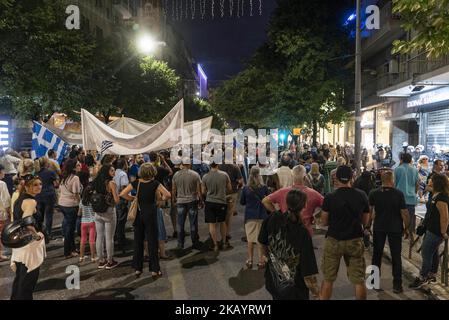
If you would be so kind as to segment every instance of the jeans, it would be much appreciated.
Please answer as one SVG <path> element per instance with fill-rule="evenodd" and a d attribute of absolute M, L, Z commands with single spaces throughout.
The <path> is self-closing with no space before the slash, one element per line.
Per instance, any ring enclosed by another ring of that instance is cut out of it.
<path fill-rule="evenodd" d="M 43 223 L 45 219 L 45 230 L 47 235 L 50 236 L 52 231 L 53 220 L 54 208 L 56 200 L 56 195 L 46 195 L 38 198 L 38 206 L 41 223 Z"/>
<path fill-rule="evenodd" d="M 122 199 L 121 198 L 119 203 L 116 207 L 117 223 L 116 231 L 115 235 L 117 240 L 119 244 L 123 245 L 125 240 L 126 240 L 125 231 L 128 213 L 128 204 L 126 200 Z"/>
<path fill-rule="evenodd" d="M 429 273 L 435 274 L 438 272 L 439 260 L 439 253 L 438 249 L 443 241 L 443 237 L 441 235 L 437 235 L 429 231 L 427 231 L 424 237 L 422 245 L 422 267 L 420 273 L 421 277 L 426 278 L 429 276 Z"/>
<path fill-rule="evenodd" d="M 12 289 L 11 300 L 33 300 L 33 292 L 35 289 L 39 277 L 39 273 L 40 267 L 28 273 L 27 271 L 27 267 L 23 264 L 19 262 L 15 262 L 16 268 L 16 275 L 14 279 Z"/>
<path fill-rule="evenodd" d="M 96 249 L 99 260 L 102 261 L 104 260 L 104 244 L 106 241 L 106 246 L 107 258 L 108 262 L 112 262 L 114 253 L 114 237 L 116 226 L 117 219 L 115 211 L 115 208 L 108 208 L 107 212 L 99 214 L 100 213 L 95 213 L 96 239 Z"/>
<path fill-rule="evenodd" d="M 409 230 L 410 234 L 411 234 L 415 233 L 416 225 L 415 207 L 415 205 L 408 205 L 407 203 L 406 207 L 409 213 L 410 221 Z"/>
<path fill-rule="evenodd" d="M 393 283 L 394 287 L 398 287 L 402 286 L 402 261 L 401 257 L 402 243 L 402 233 L 394 233 L 378 231 L 374 231 L 373 236 L 373 250 L 372 265 L 378 266 L 380 271 L 381 266 L 384 248 L 387 236 L 388 238 L 389 246 L 392 259 L 392 263 Z"/>
<path fill-rule="evenodd" d="M 157 208 L 157 216 L 158 234 L 158 240 L 161 241 L 166 241 L 167 239 L 166 231 L 165 226 L 164 217 L 164 213 L 162 208 Z"/>
<path fill-rule="evenodd" d="M 68 207 L 58 206 L 63 214 L 64 218 L 62 224 L 62 228 L 64 239 L 64 255 L 68 257 L 71 253 L 76 251 L 75 240 L 75 232 L 77 221 L 78 207 Z"/>
<path fill-rule="evenodd" d="M 177 203 L 177 210 L 178 214 L 177 218 L 178 236 L 178 246 L 184 248 L 185 232 L 184 227 L 187 216 L 189 216 L 190 230 L 191 239 L 193 244 L 197 243 L 199 239 L 198 230 L 198 201 L 194 201 L 189 203 Z"/>

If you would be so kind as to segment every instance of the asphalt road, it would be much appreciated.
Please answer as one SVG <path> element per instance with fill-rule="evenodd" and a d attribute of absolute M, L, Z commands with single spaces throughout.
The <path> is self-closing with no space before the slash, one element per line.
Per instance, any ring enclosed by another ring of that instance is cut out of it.
<path fill-rule="evenodd" d="M 63 243 L 60 235 L 47 246 L 47 258 L 41 268 L 39 281 L 33 299 L 48 299 L 52 300 L 69 299 L 125 299 L 164 300 L 168 299 L 211 300 L 268 300 L 272 298 L 264 287 L 263 270 L 258 270 L 255 266 L 251 271 L 245 268 L 246 254 L 246 243 L 241 241 L 243 234 L 243 208 L 239 207 L 239 213 L 233 221 L 231 249 L 216 254 L 211 251 L 191 249 L 190 237 L 186 241 L 186 249 L 181 252 L 176 250 L 176 240 L 168 240 L 167 248 L 174 257 L 172 260 L 160 262 L 164 276 L 156 280 L 152 279 L 148 271 L 148 264 L 144 263 L 144 273 L 140 278 L 136 278 L 131 267 L 132 253 L 132 243 L 125 252 L 116 250 L 116 260 L 121 264 L 113 270 L 98 270 L 95 264 L 88 262 L 79 266 L 80 274 L 80 289 L 67 290 L 65 282 L 68 275 L 65 270 L 69 266 L 78 266 L 78 258 L 65 259 L 63 255 Z M 404 293 L 397 295 L 392 292 L 391 264 L 384 259 L 382 270 L 381 291 L 368 290 L 368 300 L 424 300 L 428 297 L 422 292 L 407 289 L 409 279 L 404 279 Z M 354 299 L 354 290 L 346 276 L 346 268 L 342 262 L 338 278 L 334 285 L 333 299 Z M 9 266 L 9 262 L 0 263 L 0 299 L 9 299 L 14 275 Z M 323 232 L 318 232 L 313 238 L 318 262 L 320 263 L 324 238 Z M 199 220 L 200 238 L 204 241 L 208 236 L 208 229 L 201 210 Z M 56 234 L 60 233 L 61 214 L 56 211 L 54 220 Z M 166 213 L 165 217 L 167 234 L 172 235 L 170 219 Z M 131 228 L 127 227 L 127 238 L 132 239 Z M 371 260 L 369 250 L 366 254 L 367 265 Z M 189 228 L 186 221 L 186 230 Z"/>

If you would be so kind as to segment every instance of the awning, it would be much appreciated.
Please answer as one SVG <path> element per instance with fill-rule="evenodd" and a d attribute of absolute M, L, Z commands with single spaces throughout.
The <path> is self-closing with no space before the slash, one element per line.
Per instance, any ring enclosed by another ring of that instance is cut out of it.
<path fill-rule="evenodd" d="M 377 95 L 381 97 L 408 97 L 437 89 L 443 87 L 449 86 L 449 65 L 427 73 L 422 75 L 418 75 L 413 79 L 409 79 L 405 81 L 385 89 L 378 92 Z"/>

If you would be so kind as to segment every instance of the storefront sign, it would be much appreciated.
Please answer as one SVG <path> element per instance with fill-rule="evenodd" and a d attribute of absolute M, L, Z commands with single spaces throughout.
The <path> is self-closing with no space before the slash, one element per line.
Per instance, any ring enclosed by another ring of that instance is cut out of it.
<path fill-rule="evenodd" d="M 435 103 L 442 102 L 448 100 L 449 100 L 449 89 L 447 88 L 441 88 L 443 89 L 436 90 L 431 92 L 418 95 L 411 98 L 407 103 L 407 107 L 409 108 L 421 106 Z"/>

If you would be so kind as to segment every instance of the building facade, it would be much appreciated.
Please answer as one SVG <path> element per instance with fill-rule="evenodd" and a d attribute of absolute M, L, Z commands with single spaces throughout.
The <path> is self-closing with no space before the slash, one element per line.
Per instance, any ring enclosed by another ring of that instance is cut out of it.
<path fill-rule="evenodd" d="M 391 54 L 393 41 L 399 39 L 408 39 L 414 36 L 414 32 L 406 33 L 401 27 L 400 17 L 392 13 L 392 1 L 382 0 L 368 0 L 363 2 L 362 8 L 375 3 L 380 9 L 380 30 L 363 31 L 362 50 L 362 117 L 361 121 L 362 135 L 362 145 L 373 155 L 376 144 L 388 145 L 392 147 L 394 159 L 398 162 L 398 155 L 403 149 L 404 142 L 414 146 L 419 144 L 423 145 L 429 154 L 437 149 L 449 149 L 449 56 L 433 60 L 426 57 L 425 53 L 419 52 L 405 55 L 399 54 L 395 55 Z M 339 143 L 354 143 L 354 113 L 350 113 L 349 118 L 343 125 L 345 129 L 344 138 Z M 348 100 L 348 110 L 354 110 L 354 98 Z M 332 130 L 324 135 L 334 135 Z M 353 68 L 353 63 L 348 66 Z"/>

